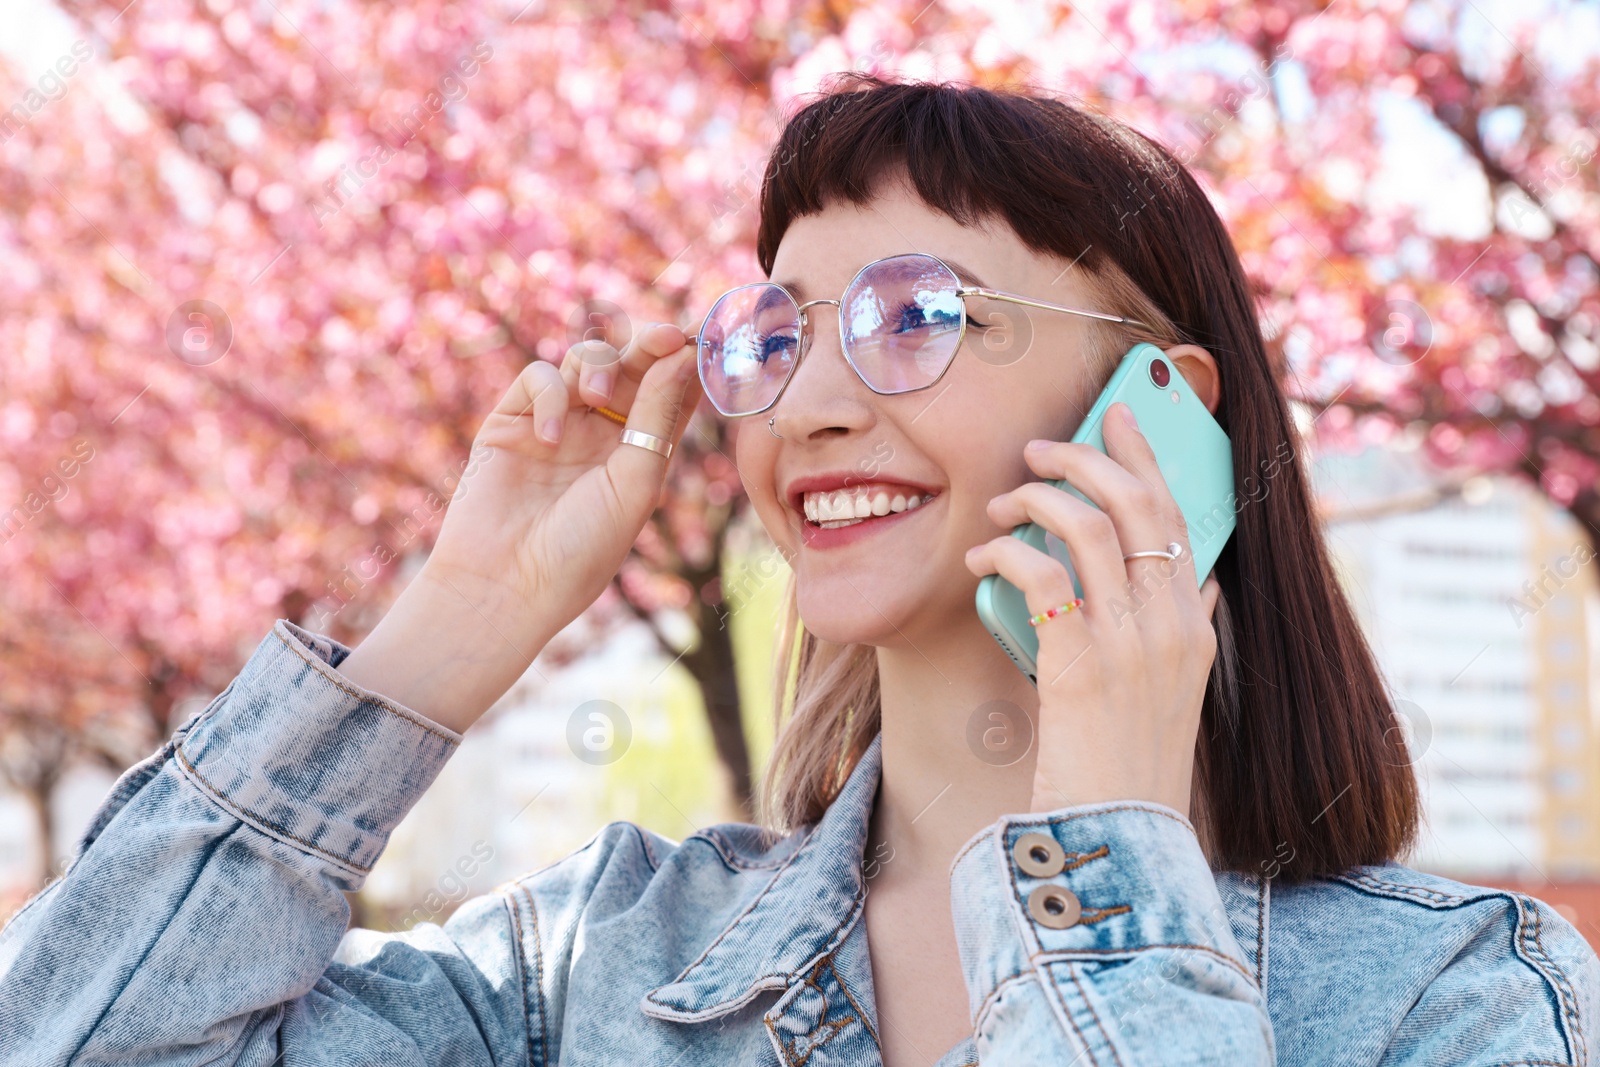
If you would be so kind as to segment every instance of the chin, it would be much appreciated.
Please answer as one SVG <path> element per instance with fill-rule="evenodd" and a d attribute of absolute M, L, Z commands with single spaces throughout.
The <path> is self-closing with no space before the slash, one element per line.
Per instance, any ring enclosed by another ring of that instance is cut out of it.
<path fill-rule="evenodd" d="M 864 619 L 856 612 L 842 612 L 836 609 L 807 610 L 802 597 L 799 614 L 806 632 L 823 641 L 834 644 L 861 644 L 876 645 L 884 643 L 885 632 L 892 634 L 882 618 L 875 614 L 871 621 Z"/>
<path fill-rule="evenodd" d="M 806 631 L 827 642 L 838 644 L 883 644 L 893 640 L 896 626 L 905 627 L 905 617 L 915 613 L 908 603 L 907 590 L 902 588 L 897 595 L 890 596 L 882 592 L 880 583 L 865 584 L 858 579 L 852 579 L 856 588 L 837 579 L 819 583 L 808 583 L 802 577 L 797 588 L 797 607 Z"/>

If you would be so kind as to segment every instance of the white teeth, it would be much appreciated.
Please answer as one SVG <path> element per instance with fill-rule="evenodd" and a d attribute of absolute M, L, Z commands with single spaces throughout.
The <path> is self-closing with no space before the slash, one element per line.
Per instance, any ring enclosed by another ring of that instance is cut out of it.
<path fill-rule="evenodd" d="M 829 528 L 853 524 L 868 518 L 881 516 L 913 509 L 932 499 L 934 494 L 909 494 L 880 486 L 857 486 L 852 488 L 803 494 L 802 509 L 807 520 Z"/>

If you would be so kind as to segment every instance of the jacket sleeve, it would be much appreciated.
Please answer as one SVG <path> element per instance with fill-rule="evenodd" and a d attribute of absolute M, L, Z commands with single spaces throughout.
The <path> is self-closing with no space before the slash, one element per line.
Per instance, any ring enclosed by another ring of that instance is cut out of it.
<path fill-rule="evenodd" d="M 0 933 L 0 1064 L 233 1064 L 524 1064 L 529 1062 L 512 921 L 505 901 L 492 895 L 466 902 L 443 927 L 425 923 L 400 936 L 351 929 L 345 892 L 359 889 L 398 822 L 424 792 L 459 743 L 460 735 L 345 679 L 335 669 L 351 650 L 280 619 L 227 689 L 147 760 L 124 773 L 94 817 L 66 873 L 27 904 Z"/>
<path fill-rule="evenodd" d="M 980 1060 L 1016 1067 L 1073 1062 L 1098 1067 L 1131 1067 L 1135 1064 L 1222 1064 L 1237 1067 L 1274 1063 L 1273 1035 L 1266 1005 L 1236 941 L 1213 877 L 1189 822 L 1172 809 L 1153 803 L 1116 802 L 1024 816 L 1006 816 L 970 841 L 951 866 L 952 909 Z"/>

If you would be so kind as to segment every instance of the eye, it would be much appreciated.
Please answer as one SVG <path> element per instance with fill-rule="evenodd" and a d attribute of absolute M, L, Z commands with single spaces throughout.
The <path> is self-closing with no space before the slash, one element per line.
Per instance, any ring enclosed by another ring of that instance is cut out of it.
<path fill-rule="evenodd" d="M 795 342 L 795 338 L 787 334 L 776 334 L 761 339 L 758 354 L 759 361 L 764 365 L 775 356 L 781 359 L 785 354 L 791 350 Z"/>

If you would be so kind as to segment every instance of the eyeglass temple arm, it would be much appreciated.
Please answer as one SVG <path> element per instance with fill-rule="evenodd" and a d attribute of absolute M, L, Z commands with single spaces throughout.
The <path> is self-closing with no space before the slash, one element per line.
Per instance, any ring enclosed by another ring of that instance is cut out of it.
<path fill-rule="evenodd" d="M 1114 315 L 1032 300 L 1021 296 L 990 289 L 975 287 L 964 287 L 957 290 L 959 296 L 978 296 L 1087 317 L 1105 321 L 1136 326 L 1146 329 L 1151 329 L 1148 325 L 1133 319 Z"/>
<path fill-rule="evenodd" d="M 1148 325 L 1134 319 L 1060 305 L 1036 301 L 1016 295 L 990 289 L 975 287 L 964 287 L 957 290 L 957 294 L 962 297 L 978 296 L 1021 304 L 1047 310 L 1052 310 L 1122 324 L 1131 325 L 1150 330 Z M 686 336 L 686 344 L 698 345 L 698 334 Z M 815 301 L 819 303 L 838 303 L 834 301 Z"/>

